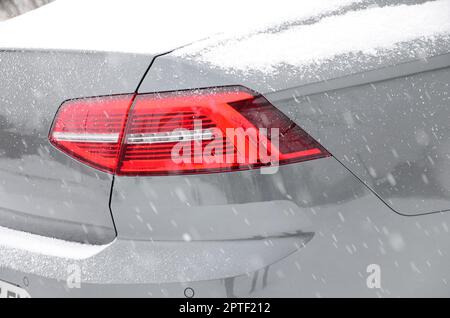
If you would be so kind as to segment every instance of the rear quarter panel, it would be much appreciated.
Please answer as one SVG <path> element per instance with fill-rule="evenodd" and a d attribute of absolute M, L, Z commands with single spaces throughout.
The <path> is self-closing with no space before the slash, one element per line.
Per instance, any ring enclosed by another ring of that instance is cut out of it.
<path fill-rule="evenodd" d="M 109 242 L 116 236 L 109 208 L 109 200 L 112 181 L 112 176 L 92 169 L 68 157 L 49 144 L 48 135 L 52 122 L 59 107 L 64 100 L 87 96 L 134 92 L 153 57 L 144 55 L 85 52 L 55 51 L 38 51 L 5 50 L 0 52 L 0 225 L 37 234 L 71 240 L 94 243 Z"/>
<path fill-rule="evenodd" d="M 426 58 L 415 55 L 406 54 L 403 50 L 414 48 L 413 44 L 406 45 L 399 51 L 375 58 L 370 56 L 339 56 L 322 64 L 289 69 L 281 65 L 270 75 L 256 71 L 245 73 L 213 67 L 175 55 L 169 55 L 158 58 L 140 88 L 141 92 L 160 91 L 226 85 L 244 85 L 261 93 L 270 101 L 325 147 L 329 152 L 362 181 L 382 200 L 396 212 L 407 215 L 415 215 L 450 210 L 450 185 L 448 181 L 449 161 L 449 134 L 447 120 L 450 116 L 448 91 L 450 83 L 449 68 L 450 64 L 449 45 L 445 40 L 434 42 L 429 51 L 435 52 Z M 432 45 L 429 43 L 416 43 L 416 45 Z"/>

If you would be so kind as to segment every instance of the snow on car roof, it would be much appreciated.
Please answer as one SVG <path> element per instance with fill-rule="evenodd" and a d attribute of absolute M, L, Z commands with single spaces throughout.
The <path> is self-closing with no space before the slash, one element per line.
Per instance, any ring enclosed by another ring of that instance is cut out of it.
<path fill-rule="evenodd" d="M 0 23 L 0 47 L 7 48 L 69 49 L 82 50 L 114 51 L 152 54 L 166 52 L 190 43 L 216 34 L 242 32 L 294 20 L 307 18 L 336 10 L 363 1 L 359 0 L 250 0 L 243 1 L 239 0 L 216 1 L 204 0 L 169 0 L 159 1 L 137 0 L 57 0 L 52 3 L 18 17 Z"/>

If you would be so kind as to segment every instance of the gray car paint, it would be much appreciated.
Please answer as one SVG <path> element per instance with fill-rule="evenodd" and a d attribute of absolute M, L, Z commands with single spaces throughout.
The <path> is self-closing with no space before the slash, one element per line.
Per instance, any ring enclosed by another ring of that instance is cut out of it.
<path fill-rule="evenodd" d="M 141 55 L 108 53 L 4 50 L 0 54 L 0 224 L 7 227 L 52 237 L 81 242 L 104 243 L 112 241 L 116 235 L 108 204 L 113 176 L 92 169 L 70 158 L 49 144 L 48 135 L 54 117 L 63 100 L 79 97 L 134 92 L 153 57 Z"/>
<path fill-rule="evenodd" d="M 292 98 L 291 92 L 285 92 L 289 97 L 280 99 L 276 104 L 283 105 L 283 110 L 299 119 L 298 123 L 304 127 L 328 149 L 336 157 L 362 180 L 384 201 L 396 212 L 409 215 L 450 210 L 450 185 L 448 181 L 450 166 L 450 131 L 448 123 L 450 116 L 449 104 L 450 68 L 446 67 L 387 80 L 376 81 L 363 85 L 358 85 L 318 94 L 303 96 L 300 89 L 295 102 Z M 443 57 L 444 63 L 435 67 L 450 66 L 450 54 Z M 431 68 L 434 60 L 430 59 L 427 65 Z M 414 71 L 414 65 L 409 65 L 410 72 Z"/>
<path fill-rule="evenodd" d="M 342 57 L 325 66 L 309 68 L 310 75 L 280 66 L 281 76 L 275 77 L 255 73 L 250 75 L 228 73 L 172 55 L 158 57 L 138 90 L 142 93 L 224 85 L 242 85 L 258 90 L 328 148 L 335 157 L 282 166 L 276 175 L 261 175 L 258 170 L 203 175 L 156 177 L 114 177 L 111 205 L 118 237 L 99 254 L 84 260 L 65 259 L 4 247 L 0 249 L 0 278 L 25 288 L 34 296 L 182 296 L 185 287 L 193 287 L 199 296 L 448 296 L 449 230 L 450 214 L 444 213 L 416 216 L 403 216 L 392 211 L 395 205 L 382 197 L 379 192 L 338 150 L 340 144 L 330 118 L 343 127 L 338 133 L 346 134 L 351 130 L 353 139 L 363 135 L 365 126 L 352 119 L 360 109 L 356 106 L 349 111 L 334 106 L 332 99 L 322 97 L 331 89 L 328 85 L 330 80 L 359 73 L 363 77 L 374 69 L 381 69 L 386 76 L 379 85 L 397 85 L 408 81 L 401 72 L 401 62 L 425 65 L 424 69 L 413 69 L 409 74 L 433 69 L 432 64 L 415 55 L 395 54 L 380 60 L 360 57 L 348 68 L 342 67 Z M 412 203 L 412 208 L 400 212 L 406 214 L 419 214 L 445 208 L 448 201 L 438 202 L 434 196 L 423 196 L 424 184 L 412 183 L 420 192 L 408 191 L 402 194 Z M 347 78 L 335 93 L 339 95 L 362 93 L 374 88 L 359 78 L 356 84 Z M 66 289 L 67 265 L 76 264 L 82 268 L 82 289 Z M 367 267 L 371 264 L 379 264 L 382 270 L 382 289 L 369 289 L 366 283 Z M 391 171 L 398 163 L 392 164 L 376 154 L 386 153 L 380 144 L 372 153 L 380 165 Z M 445 41 L 437 39 L 431 55 L 446 54 Z M 396 127 L 390 127 L 389 136 L 395 137 L 399 126 L 408 127 L 409 123 L 395 116 Z M 408 83 L 420 82 L 421 78 L 439 76 L 447 71 L 434 71 L 429 75 L 424 73 L 410 79 Z M 93 174 L 93 170 L 66 159 L 65 164 Z M 365 141 L 344 149 L 357 153 L 367 145 Z M 395 198 L 393 186 L 381 183 L 390 199 Z M 302 88 L 317 81 L 316 90 L 301 94 Z M 437 149 L 447 149 L 440 139 L 430 140 Z M 400 157 L 406 162 L 414 155 L 405 150 Z M 318 116 L 310 110 L 328 110 L 327 116 Z M 309 108 L 301 103 L 313 94 Z M 426 114 L 434 112 L 433 104 L 427 104 Z M 376 116 L 385 116 L 385 111 L 370 113 Z M 418 43 L 419 47 L 431 47 L 429 43 Z M 277 212 L 280 218 L 292 223 L 278 222 Z M 446 191 L 446 183 L 437 184 Z M 369 100 L 376 100 L 376 95 L 369 95 Z M 392 66 L 394 75 L 389 72 L 388 66 Z M 405 109 L 409 105 L 403 100 Z"/>
<path fill-rule="evenodd" d="M 0 248 L 1 279 L 14 283 L 26 289 L 32 297 L 94 297 L 98 296 L 117 297 L 184 297 L 184 288 L 193 287 L 196 297 L 241 296 L 287 297 L 304 296 L 366 297 L 417 296 L 450 296 L 447 283 L 450 276 L 448 269 L 450 258 L 449 232 L 450 214 L 442 213 L 411 217 L 407 217 L 394 213 L 346 169 L 333 158 L 326 158 L 303 163 L 287 165 L 280 168 L 287 191 L 296 195 L 290 199 L 286 193 L 286 200 L 301 202 L 306 198 L 300 195 L 320 184 L 328 191 L 328 200 L 312 205 L 298 204 L 298 213 L 302 213 L 309 221 L 308 230 L 315 234 L 306 244 L 302 244 L 301 237 L 289 236 L 282 238 L 257 238 L 248 240 L 194 241 L 155 241 L 128 239 L 119 237 L 98 254 L 83 260 L 67 259 L 47 256 L 11 248 Z M 365 271 L 371 263 L 381 266 L 381 289 L 369 289 L 366 283 L 369 274 Z M 81 270 L 81 288 L 67 288 L 68 269 L 70 265 L 78 265 Z M 304 177 L 310 169 L 327 171 L 328 177 L 316 179 L 313 174 L 308 178 Z M 237 176 L 260 178 L 259 171 L 236 172 Z M 248 194 L 252 191 L 242 186 L 240 190 Z M 339 179 L 338 186 L 332 186 Z"/>
<path fill-rule="evenodd" d="M 450 114 L 448 102 L 450 54 L 442 53 L 450 51 L 450 41 L 435 42 L 430 51 L 439 52 L 425 59 L 396 52 L 397 62 L 391 53 L 378 63 L 364 56 L 358 58 L 351 68 L 343 70 L 336 65 L 343 65 L 344 57 L 339 56 L 322 68 L 331 70 L 324 79 L 320 77 L 323 73 L 317 73 L 320 80 L 302 76 L 300 70 L 292 69 L 289 74 L 298 74 L 298 85 L 289 75 L 283 78 L 252 74 L 246 77 L 239 73 L 217 70 L 181 57 L 168 55 L 158 58 L 140 88 L 140 92 L 164 91 L 174 89 L 187 89 L 208 86 L 235 85 L 239 83 L 263 93 L 268 100 L 291 118 L 317 140 L 333 155 L 365 183 L 385 202 L 398 213 L 412 215 L 450 210 L 450 185 L 448 181 L 449 162 L 448 155 L 450 147 L 448 125 Z M 167 68 L 171 72 L 162 72 Z M 415 46 L 409 43 L 406 47 Z M 174 81 L 179 78 L 184 80 Z"/>

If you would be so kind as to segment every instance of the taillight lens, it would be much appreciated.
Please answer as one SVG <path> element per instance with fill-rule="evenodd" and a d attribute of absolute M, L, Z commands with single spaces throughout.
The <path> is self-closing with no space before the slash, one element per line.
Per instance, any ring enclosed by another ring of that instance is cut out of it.
<path fill-rule="evenodd" d="M 58 148 L 69 155 L 87 164 L 104 171 L 111 172 L 115 172 L 117 167 L 123 131 L 126 123 L 127 115 L 133 99 L 133 95 L 122 95 L 118 96 L 101 97 L 72 100 L 65 102 L 60 108 L 56 116 L 49 138 L 51 143 Z"/>
<path fill-rule="evenodd" d="M 328 156 L 327 151 L 286 116 L 272 105 L 263 97 L 243 87 L 224 87 L 160 93 L 91 98 L 68 101 L 62 105 L 57 115 L 49 137 L 52 144 L 69 155 L 98 169 L 120 175 L 164 175 L 219 172 L 250 169 L 267 166 L 298 162 Z"/>

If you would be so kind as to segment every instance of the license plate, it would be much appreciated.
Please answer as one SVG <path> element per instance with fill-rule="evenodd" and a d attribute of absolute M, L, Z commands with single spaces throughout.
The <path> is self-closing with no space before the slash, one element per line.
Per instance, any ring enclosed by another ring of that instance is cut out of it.
<path fill-rule="evenodd" d="M 0 281 L 0 298 L 30 298 L 30 296 L 27 291 L 19 287 L 6 282 Z"/>

